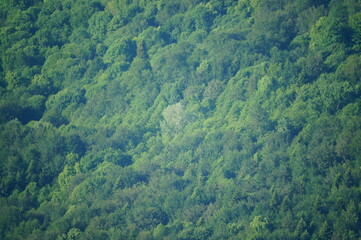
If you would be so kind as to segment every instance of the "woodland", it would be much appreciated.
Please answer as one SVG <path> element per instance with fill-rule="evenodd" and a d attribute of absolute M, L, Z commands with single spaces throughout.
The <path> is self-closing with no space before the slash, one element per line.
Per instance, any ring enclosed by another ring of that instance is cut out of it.
<path fill-rule="evenodd" d="M 242 239 L 251 240 L 299 239 L 304 240 L 359 240 L 361 234 L 361 0 L 0 0 L 0 240 L 83 240 L 87 239 L 164 240 Z"/>

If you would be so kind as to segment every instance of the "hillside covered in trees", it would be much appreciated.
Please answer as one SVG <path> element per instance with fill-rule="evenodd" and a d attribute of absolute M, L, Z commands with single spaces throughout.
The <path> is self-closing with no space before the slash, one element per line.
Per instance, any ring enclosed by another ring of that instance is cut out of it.
<path fill-rule="evenodd" d="M 361 0 L 42 0 L 0 0 L 0 239 L 10 240 L 33 239 L 43 240 L 108 239 L 175 239 L 194 240 L 245 239 L 358 240 L 361 236 Z"/>

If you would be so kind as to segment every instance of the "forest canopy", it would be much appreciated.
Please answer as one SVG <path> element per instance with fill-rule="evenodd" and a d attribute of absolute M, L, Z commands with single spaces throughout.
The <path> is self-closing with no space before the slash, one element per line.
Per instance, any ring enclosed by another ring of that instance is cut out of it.
<path fill-rule="evenodd" d="M 319 240 L 327 239 L 358 240 L 361 236 L 361 0 L 54 0 L 2 0 L 0 7 L 0 239 L 10 240 L 29 239 L 59 240 L 92 239 L 178 239 L 191 240 L 214 239 L 286 239 Z"/>

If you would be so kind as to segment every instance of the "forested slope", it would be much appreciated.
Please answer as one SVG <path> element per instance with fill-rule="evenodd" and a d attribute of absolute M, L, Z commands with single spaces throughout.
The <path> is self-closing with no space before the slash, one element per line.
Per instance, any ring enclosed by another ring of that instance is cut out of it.
<path fill-rule="evenodd" d="M 43 0 L 0 0 L 0 239 L 185 239 L 344 239 L 361 239 L 361 0 Z"/>

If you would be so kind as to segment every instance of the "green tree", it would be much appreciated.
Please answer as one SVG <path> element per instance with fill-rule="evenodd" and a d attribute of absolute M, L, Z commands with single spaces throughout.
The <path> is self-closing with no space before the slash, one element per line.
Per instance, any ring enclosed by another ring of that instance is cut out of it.
<path fill-rule="evenodd" d="M 354 44 L 353 47 L 356 51 L 360 51 L 361 47 L 361 30 L 360 32 L 361 24 L 361 15 L 360 13 L 356 13 L 354 14 L 349 16 L 349 24 L 353 32 L 352 33 L 352 40 Z"/>
<path fill-rule="evenodd" d="M 322 224 L 322 225 L 317 234 L 317 239 L 323 240 L 330 239 L 331 239 L 332 235 L 332 227 L 330 223 L 326 221 Z"/>
<path fill-rule="evenodd" d="M 107 12 L 103 11 L 101 11 L 93 14 L 89 20 L 89 26 L 88 30 L 94 40 L 98 42 L 102 42 L 105 38 L 107 33 L 107 26 L 111 20 L 112 18 L 111 14 Z"/>

